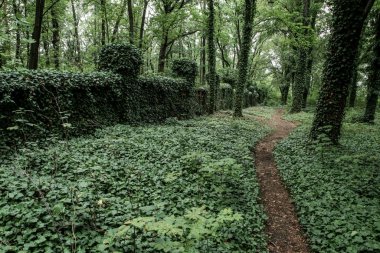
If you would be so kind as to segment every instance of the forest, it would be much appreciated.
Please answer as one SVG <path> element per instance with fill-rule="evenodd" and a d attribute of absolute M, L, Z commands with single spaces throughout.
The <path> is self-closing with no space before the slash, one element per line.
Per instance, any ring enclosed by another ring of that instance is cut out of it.
<path fill-rule="evenodd" d="M 380 90 L 380 0 L 8 0 L 0 1 L 0 253 L 27 252 L 236 253 L 244 252 L 277 253 L 345 252 L 358 253 L 380 253 L 380 120 L 377 115 Z"/>

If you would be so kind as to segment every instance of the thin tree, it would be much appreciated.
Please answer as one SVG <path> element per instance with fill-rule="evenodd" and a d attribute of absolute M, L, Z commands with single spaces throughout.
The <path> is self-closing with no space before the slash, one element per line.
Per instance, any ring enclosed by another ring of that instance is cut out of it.
<path fill-rule="evenodd" d="M 246 85 L 248 72 L 248 65 L 249 53 L 251 48 L 251 44 L 253 29 L 253 23 L 254 15 L 256 4 L 256 0 L 245 0 L 244 15 L 244 20 L 242 41 L 240 49 L 240 54 L 238 64 L 238 80 L 236 94 L 235 104 L 234 117 L 242 117 L 243 97 L 244 93 L 244 89 Z"/>
<path fill-rule="evenodd" d="M 134 44 L 134 22 L 133 11 L 133 7 L 132 0 L 128 0 L 128 13 L 129 29 L 129 39 L 131 44 Z"/>
<path fill-rule="evenodd" d="M 30 48 L 30 52 L 28 64 L 28 68 L 31 69 L 37 69 L 38 67 L 39 55 L 39 50 L 41 34 L 43 17 L 44 6 L 45 4 L 45 0 L 36 0 L 35 16 L 32 37 L 33 41 L 31 44 Z"/>
<path fill-rule="evenodd" d="M 317 104 L 316 112 L 310 135 L 311 140 L 318 140 L 320 136 L 326 135 L 333 144 L 338 144 L 340 136 L 341 130 L 348 93 L 348 87 L 352 78 L 355 59 L 357 54 L 360 37 L 364 22 L 369 12 L 373 5 L 374 0 L 345 0 L 347 1 L 333 0 L 333 18 L 331 28 L 331 33 L 326 56 L 326 60 L 323 72 L 323 79 Z"/>
<path fill-rule="evenodd" d="M 74 24 L 74 31 L 75 43 L 74 47 L 75 57 L 74 57 L 76 65 L 81 71 L 82 69 L 81 48 L 79 36 L 79 23 L 74 3 L 74 0 L 71 0 L 72 12 Z M 103 37 L 102 38 L 103 40 Z"/>
<path fill-rule="evenodd" d="M 208 11 L 209 9 L 208 18 L 208 31 L 207 29 L 208 56 L 209 76 L 208 80 L 210 88 L 209 103 L 209 114 L 213 114 L 215 109 L 216 101 L 216 66 L 215 43 L 214 39 L 215 35 L 215 18 L 214 1 L 212 0 L 208 0 Z"/>
<path fill-rule="evenodd" d="M 363 121 L 369 123 L 373 123 L 375 119 L 375 114 L 377 106 L 380 89 L 380 10 L 377 10 L 375 25 L 375 36 L 373 48 L 373 56 L 369 72 L 367 84 L 367 89 L 366 106 Z"/>

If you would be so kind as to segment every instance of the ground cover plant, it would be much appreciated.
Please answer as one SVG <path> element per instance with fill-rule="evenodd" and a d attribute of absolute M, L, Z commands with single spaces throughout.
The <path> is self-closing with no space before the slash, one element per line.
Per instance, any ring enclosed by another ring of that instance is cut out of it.
<path fill-rule="evenodd" d="M 300 221 L 304 228 L 309 238 L 311 248 L 316 252 L 380 252 L 380 156 L 380 132 L 379 121 L 374 125 L 355 123 L 355 119 L 358 112 L 352 110 L 347 113 L 340 146 L 336 147 L 327 147 L 321 144 L 314 144 L 305 142 L 312 118 L 311 113 L 303 113 L 286 117 L 304 123 L 300 127 L 276 148 L 275 154 L 279 169 L 287 186 L 289 187 L 297 209 Z M 321 136 L 319 141 L 326 139 Z"/>
<path fill-rule="evenodd" d="M 218 116 L 185 121 L 169 120 L 164 125 L 132 126 L 119 125 L 100 130 L 92 137 L 83 137 L 54 143 L 45 148 L 31 147 L 23 149 L 0 165 L 0 229 L 0 252 L 209 252 L 266 252 L 264 229 L 265 216 L 257 201 L 258 189 L 250 150 L 254 143 L 267 133 L 268 129 L 249 119 L 233 120 L 228 117 Z"/>

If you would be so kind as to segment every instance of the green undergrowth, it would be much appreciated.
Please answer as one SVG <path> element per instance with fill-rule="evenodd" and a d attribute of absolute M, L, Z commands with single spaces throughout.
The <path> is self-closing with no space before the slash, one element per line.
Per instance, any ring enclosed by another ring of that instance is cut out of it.
<path fill-rule="evenodd" d="M 212 118 L 208 117 L 186 121 L 169 120 L 163 125 L 132 126 L 120 125 L 97 131 L 93 137 L 84 137 L 54 143 L 44 148 L 35 147 L 21 150 L 18 154 L 1 163 L 0 168 L 0 252 L 193 252 L 266 252 L 264 230 L 265 215 L 258 201 L 258 185 L 253 167 L 252 146 L 270 130 L 248 119 L 234 120 L 227 117 Z"/>
<path fill-rule="evenodd" d="M 275 112 L 275 108 L 266 106 L 257 106 L 255 107 L 251 107 L 243 110 L 243 114 L 246 116 L 254 116 L 261 117 L 267 119 L 271 119 L 273 115 Z"/>
<path fill-rule="evenodd" d="M 305 229 L 314 252 L 380 252 L 380 141 L 380 120 L 374 125 L 352 123 L 359 113 L 355 110 L 347 112 L 347 114 L 339 147 L 329 147 L 307 143 L 306 141 L 313 115 L 305 113 L 288 116 L 286 118 L 305 123 L 278 145 L 275 151 L 275 155 L 279 169 L 286 184 L 290 190 L 297 209 L 301 224 Z"/>

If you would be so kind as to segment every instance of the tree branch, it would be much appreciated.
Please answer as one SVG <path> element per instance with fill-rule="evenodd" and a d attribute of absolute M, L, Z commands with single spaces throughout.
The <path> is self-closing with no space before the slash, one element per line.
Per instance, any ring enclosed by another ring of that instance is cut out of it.
<path fill-rule="evenodd" d="M 173 39 L 168 41 L 168 45 L 172 44 L 177 40 L 181 38 L 183 38 L 193 34 L 199 31 L 200 30 L 193 30 L 195 31 L 190 31 L 182 34 Z"/>
<path fill-rule="evenodd" d="M 42 16 L 45 16 L 46 12 L 47 14 L 49 10 L 50 11 L 54 6 L 55 5 L 61 0 L 57 0 L 53 2 L 44 12 Z"/>
<path fill-rule="evenodd" d="M 364 19 L 366 19 L 375 1 L 376 0 L 368 0 L 368 1 L 365 7 L 364 11 L 363 15 L 364 13 Z"/>

